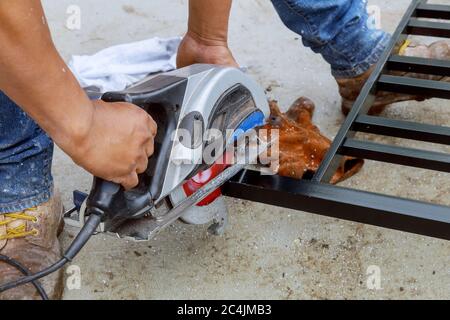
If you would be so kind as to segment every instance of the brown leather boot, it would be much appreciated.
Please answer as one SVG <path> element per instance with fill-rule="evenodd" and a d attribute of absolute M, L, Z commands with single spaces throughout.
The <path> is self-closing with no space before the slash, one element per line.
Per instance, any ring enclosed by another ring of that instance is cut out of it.
<path fill-rule="evenodd" d="M 61 198 L 57 193 L 46 203 L 38 207 L 25 210 L 21 212 L 0 215 L 0 254 L 7 256 L 16 260 L 33 273 L 40 271 L 56 262 L 61 256 L 61 248 L 57 236 L 62 231 L 63 225 L 63 207 Z M 41 298 L 36 289 L 32 284 L 28 284 L 0 293 L 0 300 L 37 300 Z M 50 299 L 60 299 L 63 291 L 63 274 L 61 269 L 60 271 L 40 280 L 39 281 Z M 5 263 L 0 262 L 0 283 L 3 284 L 17 279 L 24 276 L 21 272 Z"/>
<path fill-rule="evenodd" d="M 363 74 L 354 78 L 340 79 L 336 79 L 339 87 L 339 91 L 342 98 L 342 112 L 346 115 L 349 113 L 352 107 L 364 85 L 372 73 L 375 66 L 374 66 Z M 450 43 L 446 41 L 438 41 L 428 46 L 415 43 L 409 43 L 406 48 L 403 48 L 399 54 L 401 55 L 446 60 L 450 60 Z M 412 101 L 410 100 L 422 101 L 427 98 L 424 97 L 386 92 L 378 92 L 374 105 L 369 111 L 369 114 L 374 115 L 380 114 L 385 108 L 387 106 L 393 103 L 404 101 Z M 438 76 L 401 72 L 394 72 L 391 74 L 417 78 L 441 81 L 448 81 L 448 78 Z"/>

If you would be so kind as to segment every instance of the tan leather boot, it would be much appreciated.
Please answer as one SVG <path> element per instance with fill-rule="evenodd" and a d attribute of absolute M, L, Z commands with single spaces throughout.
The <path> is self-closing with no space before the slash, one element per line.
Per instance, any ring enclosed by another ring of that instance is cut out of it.
<path fill-rule="evenodd" d="M 57 236 L 62 230 L 63 205 L 60 196 L 57 194 L 52 197 L 50 201 L 38 207 L 29 209 L 21 212 L 0 215 L 0 254 L 7 256 L 16 260 L 33 273 L 38 272 L 56 262 L 61 256 L 61 248 Z M 28 284 L 0 293 L 0 300 L 34 300 L 41 299 L 33 284 Z M 63 291 L 63 274 L 62 270 L 40 280 L 40 282 L 50 299 L 60 299 Z M 4 284 L 24 276 L 21 272 L 5 263 L 0 262 L 0 283 Z"/>
<path fill-rule="evenodd" d="M 374 66 L 363 74 L 354 78 L 340 79 L 336 79 L 339 87 L 339 91 L 342 98 L 342 112 L 346 115 L 349 113 L 352 107 L 364 85 L 372 73 L 375 66 Z M 407 45 L 406 47 L 401 49 L 400 55 L 446 60 L 450 60 L 450 43 L 444 40 L 435 42 L 429 46 L 412 42 Z M 387 92 L 379 92 L 377 95 L 376 100 L 372 108 L 369 110 L 369 114 L 374 115 L 380 114 L 385 108 L 387 106 L 393 103 L 412 100 L 421 101 L 425 100 L 425 97 Z M 394 72 L 391 74 L 417 78 L 434 80 L 439 81 L 448 81 L 449 79 L 441 76 L 437 76 L 402 72 Z"/>

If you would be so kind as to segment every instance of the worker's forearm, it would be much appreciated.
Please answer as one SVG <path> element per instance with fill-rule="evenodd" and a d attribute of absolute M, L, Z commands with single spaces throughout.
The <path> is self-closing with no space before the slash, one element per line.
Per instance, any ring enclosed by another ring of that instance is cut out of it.
<path fill-rule="evenodd" d="M 0 50 L 0 88 L 26 112 L 63 148 L 76 142 L 77 136 L 81 137 L 85 134 L 89 127 L 92 115 L 92 105 L 74 77 L 54 47 L 40 1 L 36 0 L 1 0 L 0 5 L 0 42 L 3 46 Z"/>
<path fill-rule="evenodd" d="M 228 34 L 229 18 L 232 4 L 232 0 L 189 0 L 189 32 L 203 41 L 210 45 L 214 45 L 216 44 L 221 45 L 227 42 Z"/>

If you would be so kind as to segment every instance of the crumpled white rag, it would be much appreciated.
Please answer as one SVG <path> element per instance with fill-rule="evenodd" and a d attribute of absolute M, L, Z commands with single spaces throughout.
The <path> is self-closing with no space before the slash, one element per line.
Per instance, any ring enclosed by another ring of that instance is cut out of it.
<path fill-rule="evenodd" d="M 80 83 L 83 88 L 90 87 L 96 87 L 100 92 L 119 91 L 140 80 L 149 74 L 159 72 L 166 72 L 176 68 L 176 55 L 178 47 L 181 41 L 181 37 L 162 39 L 157 37 L 150 39 L 126 44 L 118 45 L 105 49 L 91 56 L 73 56 L 69 63 L 69 67 Z"/>

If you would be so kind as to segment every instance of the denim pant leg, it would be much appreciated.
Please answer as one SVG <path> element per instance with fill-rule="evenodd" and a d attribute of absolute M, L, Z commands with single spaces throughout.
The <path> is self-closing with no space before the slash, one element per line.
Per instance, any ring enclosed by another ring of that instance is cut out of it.
<path fill-rule="evenodd" d="M 316 53 L 320 53 L 331 66 L 333 76 L 337 78 L 344 78 L 355 77 L 362 74 L 377 62 L 390 40 L 390 35 L 380 30 L 371 29 L 368 25 L 367 0 L 271 0 L 274 6 L 287 27 L 301 36 L 304 45 L 310 48 Z"/>
<path fill-rule="evenodd" d="M 48 201 L 53 190 L 53 180 L 51 174 L 51 168 L 53 152 L 53 144 L 49 137 L 41 130 L 35 122 L 12 101 L 4 94 L 0 91 L 0 214 L 21 211 L 39 205 Z"/>

